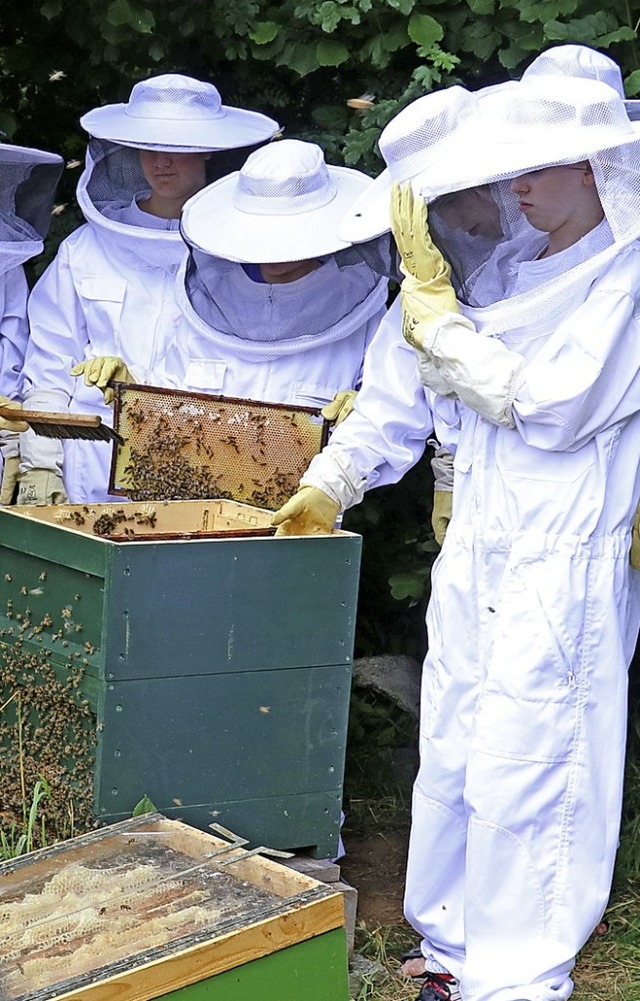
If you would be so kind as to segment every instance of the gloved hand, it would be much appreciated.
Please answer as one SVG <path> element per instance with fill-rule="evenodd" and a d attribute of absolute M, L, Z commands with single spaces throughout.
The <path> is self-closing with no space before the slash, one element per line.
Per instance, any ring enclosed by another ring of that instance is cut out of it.
<path fill-rule="evenodd" d="M 452 514 L 452 505 L 453 493 L 449 491 L 438 490 L 434 490 L 431 522 L 435 538 L 438 544 L 442 546 L 448 526 L 451 520 Z"/>
<path fill-rule="evenodd" d="M 321 410 L 321 414 L 324 419 L 337 425 L 341 423 L 353 410 L 354 402 L 358 392 L 354 390 L 344 390 L 335 394 L 334 399 Z"/>
<path fill-rule="evenodd" d="M 634 570 L 640 570 L 640 504 L 635 512 L 632 530 L 632 537 L 630 553 L 630 561 L 631 565 Z"/>
<path fill-rule="evenodd" d="M 0 485 L 0 505 L 8 505 L 12 504 L 16 488 L 19 478 L 19 470 L 20 460 L 19 456 L 6 456 L 4 460 L 2 474 L 2 479 Z"/>
<path fill-rule="evenodd" d="M 331 498 L 322 489 L 312 486 L 302 486 L 283 506 L 273 517 L 272 524 L 277 527 L 276 536 L 298 535 L 330 534 L 334 527 L 336 518 L 341 506 Z"/>
<path fill-rule="evenodd" d="M 23 432 L 28 430 L 28 426 L 25 422 L 18 419 L 12 420 L 0 417 L 0 430 L 5 430 L 15 432 Z M 11 400 L 4 396 L 0 396 L 0 406 L 9 408 L 18 411 L 22 409 L 22 404 L 16 401 Z"/>
<path fill-rule="evenodd" d="M 88 386 L 95 386 L 102 390 L 105 404 L 111 404 L 115 397 L 115 391 L 107 385 L 110 381 L 132 383 L 136 381 L 123 359 L 113 356 L 98 356 L 75 365 L 71 370 L 70 375 L 77 377 L 84 374 L 84 383 Z"/>
<path fill-rule="evenodd" d="M 415 199 L 409 182 L 401 186 L 394 182 L 392 191 L 391 206 L 392 230 L 401 259 L 401 270 L 405 276 L 401 284 L 402 323 L 403 336 L 415 348 L 425 350 L 429 328 L 438 324 L 446 314 L 459 312 L 456 296 L 450 280 L 450 267 L 433 243 L 428 228 L 426 203 L 421 197 Z"/>
<path fill-rule="evenodd" d="M 435 447 L 435 454 L 431 460 L 431 464 L 434 475 L 434 490 L 431 522 L 435 538 L 441 547 L 452 515 L 453 486 L 454 482 L 453 465 L 453 455 L 445 448 L 441 446 L 435 439 L 430 439 L 429 444 Z"/>
<path fill-rule="evenodd" d="M 55 505 L 67 503 L 68 499 L 61 476 L 50 470 L 36 468 L 28 470 L 20 477 L 17 503 L 20 506 L 32 505 L 39 506 Z"/>

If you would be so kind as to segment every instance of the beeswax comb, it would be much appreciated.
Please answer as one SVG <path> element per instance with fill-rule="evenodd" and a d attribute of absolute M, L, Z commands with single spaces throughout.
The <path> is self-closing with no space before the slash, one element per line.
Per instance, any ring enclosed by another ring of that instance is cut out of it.
<path fill-rule="evenodd" d="M 115 441 L 123 445 L 123 439 L 114 429 L 102 423 L 101 417 L 97 415 L 62 412 L 56 412 L 21 410 L 0 405 L 0 416 L 10 420 L 25 421 L 37 435 L 58 439 L 75 439 Z"/>

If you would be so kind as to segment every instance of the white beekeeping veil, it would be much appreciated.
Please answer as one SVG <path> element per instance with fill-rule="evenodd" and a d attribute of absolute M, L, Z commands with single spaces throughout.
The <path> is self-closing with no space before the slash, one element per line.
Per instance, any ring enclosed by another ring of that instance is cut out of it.
<path fill-rule="evenodd" d="M 607 83 L 567 77 L 560 88 L 556 78 L 543 76 L 511 85 L 484 106 L 472 126 L 466 129 L 448 162 L 413 183 L 436 213 L 438 197 L 485 184 L 498 185 L 506 205 L 517 205 L 517 197 L 510 192 L 508 182 L 515 177 L 550 166 L 590 162 L 605 218 L 603 222 L 568 251 L 564 270 L 517 295 L 510 295 L 500 268 L 486 267 L 484 303 L 494 303 L 483 330 L 488 333 L 531 323 L 554 303 L 561 302 L 581 285 L 586 288 L 616 255 L 640 236 L 640 125 L 629 120 L 623 100 Z M 517 255 L 517 240 L 508 248 L 511 256 Z M 526 245 L 522 259 L 532 252 Z M 486 287 L 493 279 L 494 289 Z M 446 240 L 441 245 L 447 253 Z"/>
<path fill-rule="evenodd" d="M 3 274 L 42 252 L 44 239 L 48 231 L 55 192 L 63 167 L 63 159 L 56 154 L 7 144 L 0 144 L 0 274 Z"/>
<path fill-rule="evenodd" d="M 177 287 L 181 308 L 222 351 L 234 337 L 234 351 L 249 359 L 265 359 L 320 347 L 348 337 L 382 309 L 386 300 L 387 283 L 338 233 L 339 222 L 354 199 L 371 184 L 371 179 L 359 170 L 326 164 L 321 147 L 301 140 L 282 140 L 264 147 L 251 154 L 240 171 L 224 177 L 192 196 L 183 206 L 181 232 L 190 252 Z M 321 266 L 294 282 L 270 285 L 252 281 L 240 265 L 303 261 L 321 260 Z"/>

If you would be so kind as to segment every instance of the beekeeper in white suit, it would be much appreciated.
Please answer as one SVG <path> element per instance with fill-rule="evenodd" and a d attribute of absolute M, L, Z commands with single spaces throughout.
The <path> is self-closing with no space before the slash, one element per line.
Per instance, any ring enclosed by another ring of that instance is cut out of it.
<path fill-rule="evenodd" d="M 35 149 L 0 143 L 0 403 L 16 405 L 20 397 L 20 379 L 28 338 L 27 309 L 28 287 L 23 264 L 42 252 L 50 221 L 55 191 L 64 163 L 59 155 Z M 0 419 L 0 450 L 2 457 L 2 483 L 0 489 L 0 504 L 11 504 L 17 482 L 19 461 L 17 432 L 26 425 L 3 424 Z"/>
<path fill-rule="evenodd" d="M 531 80 L 540 76 L 565 77 L 576 77 L 598 80 L 612 86 L 624 101 L 627 113 L 632 120 L 640 120 L 640 100 L 625 99 L 623 80 L 619 66 L 608 55 L 584 45 L 566 44 L 551 47 L 536 57 L 523 73 L 523 80 Z M 441 545 L 452 514 L 452 500 L 453 482 L 452 455 L 440 446 L 432 463 L 435 475 L 432 522 L 436 539 Z M 515 266 L 518 258 L 527 255 L 531 249 L 540 250 L 539 237 L 529 226 L 528 231 L 518 229 L 518 240 L 505 242 L 500 251 L 500 257 L 507 270 Z M 458 207 L 463 199 L 468 206 L 470 195 L 465 191 L 452 193 L 438 200 L 438 209 L 441 215 L 446 213 L 445 201 L 450 200 Z M 482 267 L 473 277 L 475 305 L 483 305 L 485 292 L 482 277 L 487 272 Z M 450 241 L 447 237 L 445 244 L 449 252 Z M 489 293 L 492 280 L 489 272 Z M 638 547 L 640 560 L 640 537 Z"/>
<path fill-rule="evenodd" d="M 337 236 L 338 225 L 350 204 L 372 183 L 364 172 L 326 164 L 321 148 L 313 143 L 286 139 L 252 153 L 240 171 L 215 182 L 186 202 L 180 227 L 190 250 L 180 282 L 179 303 L 189 323 L 189 333 L 175 348 L 175 369 L 183 371 L 183 388 L 269 402 L 322 407 L 339 395 L 330 412 L 336 417 L 342 407 L 350 408 L 353 392 L 360 386 L 364 353 L 386 309 L 388 280 L 375 271 L 362 252 Z"/>
<path fill-rule="evenodd" d="M 479 116 L 449 161 L 423 179 L 423 200 L 401 188 L 395 201 L 394 228 L 407 275 L 402 288 L 403 331 L 415 347 L 422 379 L 459 410 L 453 517 L 433 573 L 421 710 L 420 769 L 415 788 L 406 895 L 406 916 L 420 933 L 426 970 L 420 1001 L 442 1001 L 456 990 L 475 1001 L 565 1001 L 571 993 L 574 959 L 600 920 L 609 895 L 618 839 L 626 731 L 627 667 L 634 650 L 640 618 L 640 579 L 628 564 L 632 519 L 639 499 L 640 413 L 640 133 L 629 120 L 621 97 L 604 83 L 577 79 L 543 79 L 518 84 L 488 117 Z M 521 213 L 549 240 L 535 259 L 518 264 L 506 296 L 497 275 L 495 301 L 481 308 L 466 306 L 453 292 L 442 258 L 428 235 L 424 205 L 445 192 L 508 179 Z M 365 402 L 364 388 L 349 419 L 303 477 L 303 488 L 275 517 L 285 531 L 319 531 L 367 485 L 372 464 L 371 439 L 360 449 L 358 412 Z M 389 373 L 379 372 L 379 413 L 384 414 Z M 384 442 L 379 445 L 379 464 L 386 464 Z"/>
<path fill-rule="evenodd" d="M 354 249 L 336 233 L 348 206 L 373 183 L 366 174 L 350 168 L 327 165 L 321 148 L 313 143 L 287 138 L 253 152 L 240 170 L 209 185 L 185 202 L 180 229 L 190 251 L 179 274 L 176 295 L 186 326 L 185 334 L 169 347 L 166 369 L 172 380 L 159 383 L 198 392 L 300 406 L 325 407 L 328 419 L 339 421 L 348 415 L 361 380 L 364 353 L 386 309 L 387 281 L 380 272 L 391 267 L 390 239 Z M 104 387 L 103 359 L 98 358 L 84 366 L 85 382 Z M 126 369 L 118 373 L 118 380 L 131 381 Z"/>
<path fill-rule="evenodd" d="M 217 160 L 230 150 L 251 147 L 269 140 L 277 131 L 278 123 L 260 113 L 224 106 L 214 85 L 171 73 L 135 84 L 127 103 L 99 107 L 81 117 L 81 124 L 92 137 L 76 195 L 87 222 L 62 242 L 57 257 L 33 289 L 29 304 L 30 342 L 25 363 L 23 395 L 27 408 L 76 412 L 94 412 L 110 423 L 113 415 L 97 393 L 69 373 L 74 366 L 95 355 L 110 356 L 125 363 L 139 382 L 153 381 L 152 374 L 163 371 L 168 348 L 184 329 L 184 320 L 175 300 L 175 278 L 185 251 L 177 223 L 183 203 L 217 173 Z M 44 440 L 27 431 L 21 438 L 21 479 L 18 504 L 37 504 L 107 500 L 110 444 L 102 442 Z"/>

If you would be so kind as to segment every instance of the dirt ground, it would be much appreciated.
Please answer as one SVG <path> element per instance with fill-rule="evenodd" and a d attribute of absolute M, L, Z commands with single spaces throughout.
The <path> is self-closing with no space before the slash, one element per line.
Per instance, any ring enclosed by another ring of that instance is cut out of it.
<path fill-rule="evenodd" d="M 345 830 L 344 842 L 347 855 L 340 861 L 342 877 L 358 890 L 357 923 L 369 930 L 403 924 L 402 903 L 408 839 L 408 830 L 382 832 L 365 837 L 351 835 Z"/>

